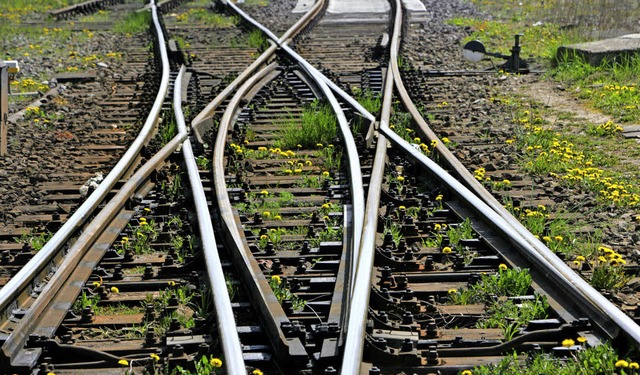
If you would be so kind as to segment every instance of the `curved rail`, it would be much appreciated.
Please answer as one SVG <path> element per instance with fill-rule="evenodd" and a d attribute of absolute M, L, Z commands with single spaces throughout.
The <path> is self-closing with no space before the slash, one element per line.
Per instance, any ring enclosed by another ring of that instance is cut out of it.
<path fill-rule="evenodd" d="M 538 239 L 525 227 L 489 192 L 474 177 L 451 152 L 430 128 L 411 100 L 402 82 L 397 62 L 393 61 L 391 67 L 395 77 L 396 89 L 405 107 L 409 111 L 425 137 L 437 141 L 436 149 L 463 181 L 465 186 L 468 190 L 461 194 L 468 196 L 474 195 L 480 198 L 485 205 L 484 210 L 490 209 L 494 212 L 512 229 L 521 246 L 517 249 L 527 256 L 553 279 L 564 292 L 573 297 L 581 304 L 587 314 L 599 327 L 601 331 L 605 333 L 611 338 L 615 338 L 618 334 L 618 328 L 622 329 L 636 344 L 640 344 L 640 327 L 633 320 L 593 287 L 555 255 L 543 242 Z M 383 124 L 380 129 L 385 135 L 394 132 L 388 128 L 387 124 Z M 446 172 L 442 170 L 437 172 L 438 176 Z"/>
<path fill-rule="evenodd" d="M 237 328 L 230 300 L 218 251 L 209 209 L 190 140 L 188 138 L 182 145 L 182 150 L 194 199 L 204 257 L 217 317 L 218 327 L 224 354 L 226 370 L 228 374 L 244 375 L 246 371 L 242 349 L 237 332 Z M 182 109 L 182 81 L 186 68 L 182 65 L 174 85 L 173 107 L 177 126 L 180 134 L 188 134 Z"/>
<path fill-rule="evenodd" d="M 385 137 L 378 137 L 369 186 L 365 216 L 365 224 L 362 234 L 361 247 L 359 251 L 361 256 L 357 269 L 356 278 L 353 287 L 353 296 L 347 324 L 348 328 L 345 345 L 349 350 L 345 352 L 341 368 L 341 374 L 346 375 L 359 373 L 364 349 L 366 326 L 371 285 L 371 277 L 374 263 L 379 206 L 381 197 L 381 187 L 384 177 L 384 170 L 386 159 L 388 142 Z M 381 123 L 388 123 L 390 118 L 393 98 L 394 77 L 386 74 L 381 111 Z M 392 65 L 397 62 L 402 15 L 398 8 L 394 18 L 390 52 L 390 60 Z"/>
<path fill-rule="evenodd" d="M 163 102 L 168 90 L 170 69 L 165 43 L 154 0 L 151 0 L 151 9 L 155 32 L 157 36 L 162 64 L 162 76 L 159 89 L 150 113 L 141 129 L 139 134 L 130 147 L 98 187 L 32 259 L 0 289 L 0 311 L 4 311 L 22 290 L 28 287 L 37 274 L 42 271 L 55 255 L 62 245 L 66 243 L 79 228 L 92 214 L 115 185 L 129 169 L 142 148 L 149 138 L 161 112 Z"/>
<path fill-rule="evenodd" d="M 366 111 L 356 100 L 352 98 L 293 50 L 287 44 L 285 37 L 279 38 L 269 30 L 248 15 L 231 2 L 225 2 L 235 12 L 263 32 L 282 49 L 286 52 L 315 80 L 332 107 L 337 118 L 340 129 L 344 138 L 349 162 L 348 168 L 350 175 L 353 212 L 353 234 L 351 244 L 352 252 L 350 285 L 354 285 L 359 256 L 360 242 L 364 219 L 364 210 L 365 204 L 363 183 L 360 163 L 354 138 L 349 128 L 348 122 L 337 100 L 332 91 L 336 92 L 361 113 L 367 113 L 366 117 L 373 122 L 376 118 Z M 353 296 L 353 290 L 350 286 L 350 296 Z"/>
<path fill-rule="evenodd" d="M 341 374 L 351 374 L 359 372 L 364 346 L 364 332 L 367 314 L 367 309 L 377 221 L 377 207 L 379 203 L 379 194 L 372 191 L 383 178 L 379 174 L 383 166 L 386 138 L 409 154 L 414 159 L 451 187 L 459 197 L 466 201 L 490 220 L 506 235 L 527 258 L 556 280 L 564 291 L 578 300 L 601 330 L 612 338 L 616 336 L 620 328 L 638 344 L 640 337 L 640 327 L 572 270 L 539 240 L 535 237 L 492 196 L 453 155 L 430 129 L 410 99 L 401 79 L 397 59 L 402 15 L 400 2 L 396 0 L 394 30 L 391 45 L 391 75 L 386 78 L 381 120 L 378 131 L 385 137 L 379 137 L 371 181 L 361 247 L 362 256 L 357 275 L 349 320 L 346 345 L 350 350 L 344 355 Z M 465 185 L 459 182 L 438 165 L 396 134 L 389 126 L 389 100 L 394 86 L 407 109 L 426 137 L 437 142 L 437 150 L 459 175 Z"/>

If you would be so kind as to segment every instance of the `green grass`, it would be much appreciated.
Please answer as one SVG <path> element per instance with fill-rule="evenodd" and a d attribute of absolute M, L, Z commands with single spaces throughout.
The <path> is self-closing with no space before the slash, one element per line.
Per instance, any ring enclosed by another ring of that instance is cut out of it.
<path fill-rule="evenodd" d="M 124 19 L 114 24 L 113 28 L 113 32 L 123 34 L 130 35 L 140 33 L 146 31 L 149 27 L 151 20 L 151 12 L 132 12 L 127 15 Z"/>
<path fill-rule="evenodd" d="M 322 103 L 316 101 L 306 107 L 300 118 L 289 117 L 284 120 L 283 128 L 279 133 L 279 139 L 276 143 L 276 147 L 289 149 L 304 148 L 313 148 L 322 147 L 333 142 L 337 134 L 337 121 L 331 108 L 328 104 Z"/>
<path fill-rule="evenodd" d="M 529 360 L 525 361 L 518 357 L 517 352 L 507 356 L 496 365 L 482 366 L 475 367 L 470 373 L 474 375 L 491 375 L 495 374 L 508 375 L 572 375 L 579 374 L 583 375 L 622 374 L 637 374 L 638 363 L 620 358 L 608 343 L 600 346 L 587 348 L 577 351 L 566 358 L 554 357 L 542 354 L 533 355 Z M 558 347 L 566 340 L 576 341 L 571 338 L 559 338 Z"/>

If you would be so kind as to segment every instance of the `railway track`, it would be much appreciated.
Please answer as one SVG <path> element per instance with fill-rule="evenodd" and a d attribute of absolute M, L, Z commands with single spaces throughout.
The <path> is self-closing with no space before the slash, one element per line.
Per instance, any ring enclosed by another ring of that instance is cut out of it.
<path fill-rule="evenodd" d="M 138 94 L 139 81 L 123 92 L 150 99 L 135 109 L 148 118 L 141 124 L 140 135 L 86 201 L 65 203 L 77 217 L 55 214 L 38 218 L 55 234 L 38 253 L 23 246 L 5 244 L 2 260 L 7 280 L 0 292 L 3 365 L 17 372 L 87 373 L 157 372 L 296 373 L 459 373 L 478 365 L 495 364 L 514 353 L 550 353 L 560 357 L 615 339 L 629 344 L 639 341 L 636 324 L 588 285 L 516 221 L 453 156 L 424 120 L 404 88 L 405 84 L 420 98 L 430 83 L 421 73 L 399 72 L 398 57 L 403 18 L 399 3 L 391 3 L 391 10 L 358 20 L 330 13 L 321 2 L 279 37 L 249 18 L 233 3 L 203 10 L 212 13 L 225 9 L 244 20 L 240 29 L 232 16 L 224 26 L 185 24 L 178 19 L 203 11 L 187 2 L 152 4 L 146 10 L 152 14 L 156 61 L 148 62 L 145 86 L 156 86 L 153 76 L 161 77 L 157 94 Z M 247 42 L 259 30 L 272 41 Z M 436 117 L 445 99 L 428 97 L 427 105 L 437 102 Z M 350 96 L 375 103 L 366 109 Z M 216 45 L 203 35 L 216 32 Z M 30 232 L 16 227 L 8 236 Z M 154 129 L 158 136 L 152 140 L 146 133 Z M 171 6 L 173 15 L 160 13 Z"/>

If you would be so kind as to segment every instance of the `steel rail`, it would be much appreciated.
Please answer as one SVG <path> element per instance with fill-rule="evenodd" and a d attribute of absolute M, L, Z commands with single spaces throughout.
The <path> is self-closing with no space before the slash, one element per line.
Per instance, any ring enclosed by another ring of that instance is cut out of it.
<path fill-rule="evenodd" d="M 191 125 L 192 129 L 196 130 L 196 134 L 200 139 L 199 131 L 200 127 L 209 119 L 213 116 L 215 110 L 223 101 L 245 81 L 272 57 L 278 49 L 278 45 L 272 45 L 262 53 L 250 66 L 237 77 L 219 94 L 192 120 Z M 288 43 L 288 41 L 295 32 L 308 24 L 312 18 L 318 14 L 322 7 L 324 1 L 318 1 L 315 5 L 288 30 L 284 33 L 282 38 L 287 41 L 282 43 Z M 226 0 L 222 0 L 222 4 L 226 4 Z M 203 139 L 198 140 L 202 142 Z"/>
<path fill-rule="evenodd" d="M 224 355 L 226 373 L 232 375 L 243 375 L 247 373 L 244 361 L 242 348 L 239 338 L 232 307 L 225 280 L 222 266 L 219 255 L 210 213 L 195 157 L 192 148 L 191 142 L 188 138 L 182 145 L 182 150 L 188 174 L 195 205 L 199 229 L 207 273 L 211 288 L 220 337 Z M 182 109 L 182 81 L 186 68 L 183 64 L 174 84 L 173 108 L 177 126 L 180 133 L 188 134 Z"/>
<path fill-rule="evenodd" d="M 95 242 L 104 231 L 133 194 L 154 172 L 162 166 L 167 158 L 187 139 L 187 133 L 179 133 L 145 164 L 138 169 L 130 179 L 120 188 L 116 194 L 84 229 L 56 272 L 43 289 L 37 298 L 3 344 L 1 349 L 6 358 L 13 358 L 17 352 L 21 350 L 29 335 L 37 331 L 37 336 L 52 336 L 59 325 L 67 314 L 69 309 L 79 294 L 94 267 L 106 252 L 108 248 L 100 246 L 92 251 L 101 253 L 94 257 L 95 263 L 90 264 L 85 258 Z M 83 275 L 77 275 L 75 271 L 79 265 L 83 267 Z M 48 325 L 40 326 L 40 319 L 47 319 Z M 58 301 L 59 296 L 64 302 Z M 57 324 L 50 323 L 57 320 Z M 73 289 L 70 293 L 68 288 Z"/>
<path fill-rule="evenodd" d="M 430 128 L 411 100 L 402 82 L 397 64 L 392 63 L 391 67 L 395 77 L 396 89 L 405 107 L 409 111 L 425 137 L 437 142 L 436 149 L 462 180 L 465 186 L 480 198 L 491 210 L 499 215 L 527 244 L 521 248 L 525 256 L 528 252 L 533 254 L 531 258 L 547 273 L 553 276 L 559 286 L 568 294 L 575 297 L 586 311 L 591 319 L 599 326 L 600 330 L 611 338 L 615 338 L 618 334 L 618 327 L 622 329 L 636 344 L 640 344 L 640 327 L 627 315 L 595 289 L 578 274 L 557 257 L 543 242 L 539 240 L 494 197 L 475 178 L 451 152 Z M 387 126 L 382 133 L 387 133 Z"/>
<path fill-rule="evenodd" d="M 290 36 L 287 31 L 280 39 L 267 28 L 252 18 L 234 4 L 226 0 L 222 0 L 222 3 L 228 6 L 239 15 L 244 18 L 254 26 L 259 29 L 273 41 L 279 47 L 286 52 L 297 61 L 307 61 L 288 46 Z M 346 101 L 355 109 L 373 123 L 376 117 L 369 112 L 356 100 L 348 94 L 327 77 L 310 64 L 308 67 L 313 73 L 309 75 L 320 77 L 324 83 L 328 85 L 331 90 L 338 94 L 340 98 Z M 320 1 L 315 4 L 323 3 Z"/>
<path fill-rule="evenodd" d="M 258 263 L 252 255 L 246 244 L 241 226 L 237 221 L 228 194 L 224 170 L 224 156 L 227 140 L 227 135 L 233 119 L 235 111 L 244 95 L 259 81 L 276 68 L 276 64 L 272 63 L 258 72 L 247 80 L 237 91 L 228 105 L 220 121 L 213 150 L 213 161 L 212 165 L 215 196 L 222 221 L 223 229 L 227 240 L 226 244 L 234 261 L 245 266 L 239 267 L 248 292 L 251 296 L 257 310 L 266 316 L 263 322 L 270 338 L 279 336 L 279 342 L 272 342 L 277 356 L 283 358 L 292 353 L 307 353 L 299 340 L 288 340 L 280 328 L 283 323 L 289 323 L 288 318 L 274 294 Z"/>
<path fill-rule="evenodd" d="M 352 287 L 355 280 L 359 254 L 361 234 L 363 229 L 365 201 L 364 198 L 364 189 L 360 162 L 354 137 L 350 130 L 348 122 L 337 100 L 332 91 L 331 86 L 337 88 L 336 85 L 323 75 L 303 58 L 284 43 L 282 39 L 278 38 L 269 30 L 244 12 L 231 2 L 226 2 L 227 6 L 231 7 L 236 13 L 261 30 L 281 48 L 286 52 L 314 79 L 334 110 L 346 146 L 348 159 L 348 168 L 351 183 L 350 186 L 353 211 L 353 234 L 351 244 L 351 263 L 349 296 L 353 296 L 353 291 Z M 359 103 L 338 88 L 340 93 L 344 94 L 351 102 L 363 109 Z"/>
<path fill-rule="evenodd" d="M 169 79 L 169 62 L 165 44 L 165 40 L 159 22 L 154 0 L 151 0 L 151 9 L 154 29 L 158 39 L 162 64 L 162 76 L 159 89 L 150 113 L 135 140 L 111 171 L 96 189 L 32 259 L 23 266 L 0 290 L 0 312 L 5 311 L 19 293 L 28 287 L 37 274 L 42 271 L 56 254 L 60 247 L 68 241 L 79 228 L 93 213 L 120 179 L 129 169 L 142 148 L 149 138 L 158 120 L 164 99 L 168 91 Z"/>
<path fill-rule="evenodd" d="M 359 374 L 364 350 L 369 301 L 371 289 L 371 280 L 375 253 L 379 208 L 381 197 L 381 189 L 384 178 L 384 170 L 386 162 L 388 142 L 385 137 L 377 137 L 376 150 L 369 185 L 364 225 L 360 250 L 360 259 L 357 268 L 356 278 L 353 287 L 353 295 L 349 312 L 345 345 L 346 350 L 344 354 L 340 372 L 344 375 Z M 382 96 L 381 116 L 380 123 L 389 123 L 393 101 L 394 77 L 387 73 Z M 390 58 L 391 64 L 397 61 L 402 15 L 400 11 L 396 10 L 393 23 L 393 28 L 390 49 Z"/>

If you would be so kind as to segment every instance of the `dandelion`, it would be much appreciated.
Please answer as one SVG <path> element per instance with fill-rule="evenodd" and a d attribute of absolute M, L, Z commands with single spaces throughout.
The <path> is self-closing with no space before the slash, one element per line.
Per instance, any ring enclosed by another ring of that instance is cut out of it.
<path fill-rule="evenodd" d="M 443 196 L 444 195 L 440 194 L 436 196 L 435 200 L 438 201 L 442 201 L 443 197 Z"/>
<path fill-rule="evenodd" d="M 129 366 L 129 362 L 125 359 L 122 359 L 118 361 L 118 365 L 119 364 L 123 366 Z"/>
<path fill-rule="evenodd" d="M 405 211 L 406 209 L 406 207 L 402 205 L 400 206 L 399 207 L 400 212 L 401 211 Z"/>
<path fill-rule="evenodd" d="M 316 147 L 322 148 L 323 146 L 323 144 L 322 143 L 318 143 L 317 142 Z"/>
<path fill-rule="evenodd" d="M 282 219 L 281 215 L 275 215 L 274 218 L 276 220 L 282 220 Z"/>
<path fill-rule="evenodd" d="M 168 284 L 171 288 L 172 287 L 176 285 L 175 281 L 171 280 L 169 282 L 168 280 Z"/>
<path fill-rule="evenodd" d="M 562 346 L 565 347 L 571 347 L 575 345 L 575 341 L 572 339 L 566 339 L 562 341 Z"/>
<path fill-rule="evenodd" d="M 402 176 L 398 176 L 397 179 L 398 182 L 404 182 L 404 177 Z"/>
<path fill-rule="evenodd" d="M 441 139 L 444 144 L 446 145 L 450 143 L 451 142 L 449 138 L 445 137 L 444 137 Z"/>
<path fill-rule="evenodd" d="M 462 371 L 461 375 L 471 375 L 473 374 L 471 370 L 466 370 Z"/>
<path fill-rule="evenodd" d="M 441 230 L 442 227 L 441 224 L 437 223 L 434 226 L 434 231 L 438 231 Z"/>
<path fill-rule="evenodd" d="M 261 370 L 257 369 L 253 370 L 251 374 L 254 375 L 263 375 L 263 372 Z"/>
<path fill-rule="evenodd" d="M 298 168 L 297 167 L 294 171 L 294 173 L 298 174 L 302 173 L 302 169 Z"/>
<path fill-rule="evenodd" d="M 210 365 L 215 368 L 220 368 L 222 365 L 222 361 L 218 358 L 212 358 L 210 361 Z"/>
<path fill-rule="evenodd" d="M 307 160 L 306 159 L 305 164 L 308 166 L 312 166 L 313 163 L 311 162 L 313 161 Z"/>
<path fill-rule="evenodd" d="M 268 211 L 264 211 L 262 214 L 264 217 L 269 218 L 271 215 L 272 214 Z"/>
<path fill-rule="evenodd" d="M 434 148 L 437 146 L 438 142 L 437 140 L 432 140 L 431 143 L 431 147 Z"/>
<path fill-rule="evenodd" d="M 294 172 L 290 169 L 286 169 L 285 172 L 285 174 L 291 174 Z"/>
<path fill-rule="evenodd" d="M 322 177 L 329 177 L 330 173 L 327 171 L 323 171 L 322 175 L 324 176 Z"/>
<path fill-rule="evenodd" d="M 277 284 L 275 285 L 280 285 L 282 281 L 281 280 L 280 276 L 276 275 L 272 275 L 270 280 L 272 281 L 270 282 Z"/>
<path fill-rule="evenodd" d="M 589 340 L 586 337 L 580 336 L 575 339 L 580 343 L 582 344 L 587 342 Z"/>
<path fill-rule="evenodd" d="M 502 263 L 499 266 L 499 270 L 501 271 L 505 271 L 509 268 L 508 267 L 506 264 Z"/>
<path fill-rule="evenodd" d="M 621 359 L 622 360 L 618 360 L 615 364 L 615 367 L 618 368 L 627 368 L 629 367 L 629 363 L 625 360 Z"/>
<path fill-rule="evenodd" d="M 445 254 L 450 254 L 452 251 L 451 247 L 445 247 L 442 249 L 442 253 Z"/>
<path fill-rule="evenodd" d="M 630 362 L 629 364 L 629 368 L 632 369 L 638 369 L 640 368 L 640 364 L 639 364 L 636 362 Z"/>
<path fill-rule="evenodd" d="M 457 293 L 457 289 L 449 289 L 448 292 L 448 294 L 451 294 L 449 295 Z"/>
<path fill-rule="evenodd" d="M 583 262 L 587 259 L 583 256 L 581 255 L 577 255 L 575 260 L 581 262 Z"/>
<path fill-rule="evenodd" d="M 157 354 L 153 353 L 151 355 L 150 353 L 150 358 L 151 358 L 155 361 L 159 361 L 160 359 L 160 358 Z"/>
<path fill-rule="evenodd" d="M 110 289 L 111 292 L 115 294 L 118 294 L 119 293 L 119 289 L 117 287 L 113 286 Z"/>
<path fill-rule="evenodd" d="M 92 284 L 94 288 L 98 288 L 101 284 L 100 282 L 94 281 Z"/>
<path fill-rule="evenodd" d="M 418 137 L 415 137 L 413 140 L 415 141 L 413 142 L 420 143 L 421 141 L 422 140 Z"/>
<path fill-rule="evenodd" d="M 263 190 L 259 193 L 264 197 L 265 197 L 269 195 L 269 192 L 267 190 Z"/>

